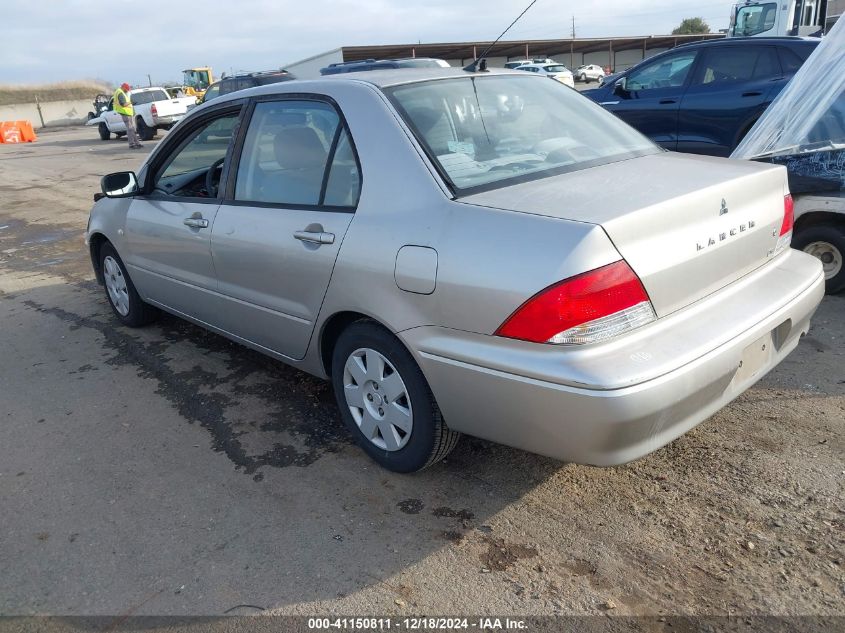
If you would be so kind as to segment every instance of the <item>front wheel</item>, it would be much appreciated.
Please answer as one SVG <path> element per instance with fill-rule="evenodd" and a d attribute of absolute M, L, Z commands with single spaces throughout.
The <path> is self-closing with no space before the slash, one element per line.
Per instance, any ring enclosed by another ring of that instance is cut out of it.
<path fill-rule="evenodd" d="M 139 327 L 150 323 L 158 316 L 159 312 L 156 308 L 144 302 L 140 297 L 121 259 L 112 245 L 107 242 L 100 249 L 100 269 L 102 273 L 107 300 L 115 315 L 123 324 L 132 327 Z"/>
<path fill-rule="evenodd" d="M 586 82 L 588 81 L 586 75 L 582 74 L 581 76 L 580 74 L 579 81 L 580 81 L 584 83 L 588 83 Z"/>
<path fill-rule="evenodd" d="M 107 142 L 110 138 L 111 134 L 107 126 L 104 122 L 98 123 L 98 131 L 100 139 Z"/>
<path fill-rule="evenodd" d="M 845 290 L 845 267 L 842 262 L 845 255 L 845 228 L 837 226 L 825 225 L 812 225 L 796 233 L 793 239 L 792 246 L 818 258 L 822 264 L 824 272 L 827 294 L 833 294 Z"/>
<path fill-rule="evenodd" d="M 379 325 L 370 321 L 359 321 L 349 326 L 341 335 L 333 351 L 332 364 L 332 381 L 341 416 L 363 450 L 384 468 L 397 472 L 408 473 L 423 469 L 445 458 L 456 444 L 461 435 L 447 427 L 425 377 L 411 355 L 399 340 Z"/>

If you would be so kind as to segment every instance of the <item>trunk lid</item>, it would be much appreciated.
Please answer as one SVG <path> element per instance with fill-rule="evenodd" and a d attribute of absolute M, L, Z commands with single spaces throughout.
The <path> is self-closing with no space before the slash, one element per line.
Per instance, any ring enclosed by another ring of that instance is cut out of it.
<path fill-rule="evenodd" d="M 772 259 L 784 213 L 784 196 L 788 193 L 786 169 L 743 161 L 670 153 L 660 153 L 462 197 L 460 201 L 483 206 L 554 217 L 600 225 L 623 257 L 639 276 L 659 317 L 670 314 L 724 287 Z"/>

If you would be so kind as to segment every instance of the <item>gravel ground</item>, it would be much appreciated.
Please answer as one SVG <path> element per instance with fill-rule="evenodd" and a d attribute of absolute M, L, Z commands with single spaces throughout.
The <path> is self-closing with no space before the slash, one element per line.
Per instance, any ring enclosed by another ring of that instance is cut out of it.
<path fill-rule="evenodd" d="M 37 144 L 0 148 L 0 614 L 159 614 L 286 613 L 400 614 L 845 615 L 845 356 L 845 296 L 827 297 L 797 351 L 753 389 L 693 431 L 638 462 L 609 470 L 566 464 L 466 437 L 446 462 L 412 477 L 379 470 L 349 442 L 326 384 L 172 317 L 140 331 L 123 328 L 111 317 L 101 289 L 94 282 L 82 240 L 92 196 L 103 173 L 132 168 L 142 159 L 121 141 L 100 142 L 91 127 L 42 133 Z"/>

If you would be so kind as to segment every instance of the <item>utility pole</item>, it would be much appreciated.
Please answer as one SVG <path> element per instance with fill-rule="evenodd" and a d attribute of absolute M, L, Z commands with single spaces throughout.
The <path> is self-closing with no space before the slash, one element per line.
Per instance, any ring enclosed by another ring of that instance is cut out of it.
<path fill-rule="evenodd" d="M 147 74 L 149 87 L 152 87 L 151 76 L 150 74 Z"/>
<path fill-rule="evenodd" d="M 572 19 L 571 38 L 574 39 L 576 38 L 575 17 L 573 14 Z"/>

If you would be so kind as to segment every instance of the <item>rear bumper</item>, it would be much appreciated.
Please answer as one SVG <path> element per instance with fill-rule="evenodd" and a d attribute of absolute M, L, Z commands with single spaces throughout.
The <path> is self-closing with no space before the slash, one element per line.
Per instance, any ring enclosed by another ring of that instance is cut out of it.
<path fill-rule="evenodd" d="M 654 451 L 694 427 L 742 393 L 785 358 L 809 329 L 810 319 L 824 295 L 824 281 L 818 261 L 792 249 L 768 265 L 698 303 L 608 344 L 565 348 L 528 343 L 434 327 L 415 328 L 401 334 L 416 356 L 448 424 L 455 430 L 566 461 L 604 466 L 623 464 Z"/>

